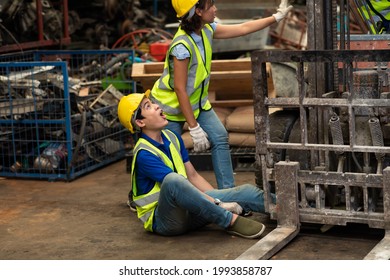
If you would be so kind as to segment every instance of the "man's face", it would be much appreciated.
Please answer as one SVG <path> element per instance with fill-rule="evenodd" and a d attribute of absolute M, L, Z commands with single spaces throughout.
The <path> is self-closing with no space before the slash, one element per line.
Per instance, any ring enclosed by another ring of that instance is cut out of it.
<path fill-rule="evenodd" d="M 144 119 L 136 121 L 138 126 L 142 129 L 145 130 L 160 130 L 164 128 L 168 123 L 166 117 L 163 113 L 162 109 L 156 104 L 152 103 L 149 98 L 144 98 L 141 103 L 140 107 L 141 109 L 141 113 L 144 118 Z"/>

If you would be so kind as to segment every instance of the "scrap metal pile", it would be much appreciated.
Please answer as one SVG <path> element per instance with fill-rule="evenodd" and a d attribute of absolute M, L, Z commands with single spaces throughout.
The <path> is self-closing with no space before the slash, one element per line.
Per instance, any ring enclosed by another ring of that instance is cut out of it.
<path fill-rule="evenodd" d="M 12 44 L 17 44 L 30 41 L 36 41 L 38 36 L 38 30 L 37 25 L 38 19 L 42 19 L 43 27 L 43 34 L 40 34 L 47 40 L 54 40 L 58 41 L 63 35 L 63 15 L 61 10 L 61 6 L 58 7 L 49 1 L 40 1 L 38 6 L 38 2 L 18 0 L 14 1 L 8 0 L 0 0 L 0 46 Z M 68 14 L 72 21 L 75 15 L 73 12 Z M 38 18 L 38 10 L 41 10 L 42 18 Z"/>
<path fill-rule="evenodd" d="M 170 14 L 171 9 L 167 7 L 170 2 L 159 4 L 159 9 L 165 13 L 160 13 L 153 9 L 153 1 L 125 0 L 127 1 L 110 0 L 76 1 L 72 0 L 64 1 L 60 4 L 56 1 L 42 0 L 0 0 L 0 47 L 11 44 L 15 46 L 15 50 L 20 51 L 22 48 L 21 43 L 36 41 L 38 37 L 43 37 L 39 40 L 52 40 L 59 45 L 65 34 L 69 34 L 74 48 L 81 49 L 98 49 L 101 47 L 110 48 L 117 39 L 127 33 L 143 28 L 162 28 Z M 36 24 L 41 21 L 43 28 L 43 34 L 39 34 L 40 31 Z M 64 7 L 66 1 L 69 7 Z M 65 16 L 68 21 L 63 21 Z M 42 16 L 38 16 L 40 10 Z"/>
<path fill-rule="evenodd" d="M 34 177 L 54 179 L 72 179 L 84 173 L 124 157 L 126 151 L 132 144 L 132 139 L 129 133 L 122 127 L 117 119 L 117 104 L 122 96 L 131 92 L 134 85 L 132 80 L 126 78 L 131 67 L 132 51 L 124 52 L 96 51 L 82 52 L 52 51 L 54 52 L 33 53 L 33 57 L 40 57 L 41 61 L 0 62 L 0 172 L 1 176 L 22 177 Z"/>

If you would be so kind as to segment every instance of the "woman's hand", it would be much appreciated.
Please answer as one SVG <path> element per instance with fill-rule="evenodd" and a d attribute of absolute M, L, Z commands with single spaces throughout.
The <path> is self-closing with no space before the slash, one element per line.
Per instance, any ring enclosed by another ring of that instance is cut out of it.
<path fill-rule="evenodd" d="M 288 0 L 281 0 L 281 4 L 279 6 L 277 10 L 277 13 L 273 14 L 272 16 L 275 18 L 276 22 L 279 22 L 285 18 L 288 13 L 293 7 L 292 5 L 289 5 Z"/>
<path fill-rule="evenodd" d="M 207 133 L 200 127 L 199 122 L 196 127 L 193 128 L 189 127 L 189 131 L 193 141 L 194 145 L 194 151 L 197 152 L 205 151 L 210 148 L 210 142 L 209 142 Z"/>

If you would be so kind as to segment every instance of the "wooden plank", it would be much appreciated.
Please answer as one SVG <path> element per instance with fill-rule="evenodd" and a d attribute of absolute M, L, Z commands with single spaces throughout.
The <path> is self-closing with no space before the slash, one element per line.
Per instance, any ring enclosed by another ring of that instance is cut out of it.
<path fill-rule="evenodd" d="M 299 228 L 289 227 L 279 227 L 276 228 L 239 256 L 235 260 L 265 260 L 269 259 L 291 241 L 299 232 Z"/>
<path fill-rule="evenodd" d="M 239 107 L 241 104 L 252 105 L 254 101 L 248 101 L 253 99 L 253 92 L 251 66 L 251 59 L 239 59 L 237 60 L 213 60 L 211 68 L 209 92 L 215 91 L 214 102 L 217 106 L 231 106 L 232 104 L 231 100 L 236 100 Z M 164 63 L 162 62 L 155 62 L 151 63 L 137 63 L 133 64 L 132 73 L 132 77 L 135 81 L 140 82 L 144 90 L 151 89 L 163 71 Z M 269 66 L 267 63 L 267 70 L 269 79 L 268 86 L 271 91 L 273 90 L 273 84 Z M 229 102 L 224 101 L 229 100 Z"/>
<path fill-rule="evenodd" d="M 225 99 L 220 100 L 216 99 L 216 92 L 214 91 L 209 91 L 209 100 L 213 107 L 229 107 L 233 108 L 241 106 L 249 106 L 253 105 L 253 100 L 252 98 L 248 99 L 233 99 L 229 100 Z"/>
<path fill-rule="evenodd" d="M 364 260 L 389 260 L 390 258 L 390 236 L 389 232 L 386 232 L 385 236 L 369 253 L 365 256 Z"/>
<path fill-rule="evenodd" d="M 155 62 L 153 63 L 135 63 L 138 65 L 143 67 L 144 68 L 142 74 L 155 74 L 159 75 L 162 73 L 164 66 L 164 62 Z"/>
<path fill-rule="evenodd" d="M 229 78 L 231 76 L 241 75 L 240 77 L 247 77 L 251 75 L 251 60 L 213 60 L 211 68 L 211 75 L 220 78 L 225 78 L 223 77 Z M 154 62 L 150 63 L 134 63 L 132 70 L 132 77 L 137 81 L 141 81 L 145 77 L 154 77 L 158 78 L 163 71 L 164 63 L 162 62 Z"/>
<path fill-rule="evenodd" d="M 244 106 L 249 106 L 253 105 L 253 100 L 251 99 L 242 99 L 238 100 L 226 100 L 214 101 L 210 101 L 213 107 L 232 107 L 232 108 Z"/>

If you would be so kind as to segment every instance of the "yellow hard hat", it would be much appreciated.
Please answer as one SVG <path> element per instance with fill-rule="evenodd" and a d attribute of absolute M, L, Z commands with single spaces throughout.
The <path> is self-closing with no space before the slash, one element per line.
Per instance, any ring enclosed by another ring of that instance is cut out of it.
<path fill-rule="evenodd" d="M 186 14 L 191 10 L 191 8 L 195 6 L 199 0 L 172 0 L 172 5 L 176 12 L 177 13 L 177 17 L 180 18 L 184 16 Z"/>
<path fill-rule="evenodd" d="M 133 93 L 128 95 L 121 98 L 118 105 L 118 117 L 121 124 L 125 127 L 130 130 L 131 133 L 134 133 L 134 128 L 135 122 L 134 124 L 135 119 L 134 119 L 137 111 L 144 97 L 149 97 L 150 91 L 151 90 L 148 90 L 144 93 Z"/>

